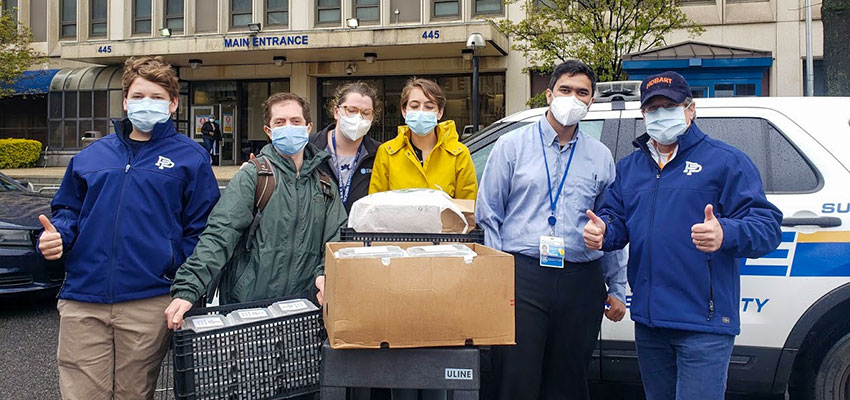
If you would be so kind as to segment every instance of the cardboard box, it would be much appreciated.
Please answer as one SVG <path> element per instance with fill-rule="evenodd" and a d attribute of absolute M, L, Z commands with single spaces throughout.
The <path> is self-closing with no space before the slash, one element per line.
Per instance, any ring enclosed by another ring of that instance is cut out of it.
<path fill-rule="evenodd" d="M 468 244 L 478 255 L 469 265 L 461 258 L 337 259 L 334 253 L 342 248 L 363 246 L 361 243 L 328 243 L 326 247 L 324 323 L 333 349 L 376 348 L 384 347 L 397 348 L 476 345 L 515 345 L 514 261 L 512 256 L 479 244 Z M 375 243 L 375 245 L 397 245 L 403 248 L 422 245 L 427 243 Z"/>

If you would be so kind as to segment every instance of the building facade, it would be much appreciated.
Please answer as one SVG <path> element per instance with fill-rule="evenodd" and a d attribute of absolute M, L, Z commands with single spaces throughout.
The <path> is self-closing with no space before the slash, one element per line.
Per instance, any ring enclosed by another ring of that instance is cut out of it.
<path fill-rule="evenodd" d="M 523 70 L 530 65 L 521 53 L 511 50 L 509 40 L 488 20 L 502 18 L 523 19 L 526 11 L 518 4 L 504 5 L 498 0 L 18 0 L 2 2 L 3 7 L 15 11 L 19 21 L 33 30 L 35 48 L 50 57 L 43 69 L 52 72 L 48 87 L 33 87 L 25 97 L 0 100 L 0 136 L 29 137 L 44 141 L 49 164 L 61 164 L 84 145 L 87 132 L 109 133 L 108 118 L 121 116 L 120 64 L 130 56 L 162 55 L 177 68 L 181 82 L 180 105 L 176 118 L 178 129 L 200 141 L 200 126 L 210 113 L 219 116 L 223 133 L 221 164 L 239 163 L 265 142 L 261 103 L 271 92 L 292 91 L 307 98 L 313 106 L 312 117 L 317 131 L 332 121 L 326 105 L 337 86 L 356 79 L 376 84 L 383 96 L 380 115 L 369 134 L 382 141 L 392 137 L 403 120 L 399 108 L 400 91 L 406 79 L 413 76 L 435 79 L 445 90 L 448 100 L 444 118 L 455 120 L 459 129 L 471 130 L 472 62 L 463 53 L 469 34 L 480 33 L 488 43 L 480 53 L 479 107 L 481 126 L 526 108 L 526 102 L 540 86 Z M 736 1 L 732 0 L 684 1 L 681 7 L 707 30 L 695 40 L 710 46 L 747 48 L 769 61 L 757 93 L 707 89 L 705 96 L 738 95 L 794 96 L 803 94 L 803 59 L 805 48 L 802 0 Z M 815 57 L 822 55 L 822 37 L 818 5 L 815 10 Z M 692 40 L 678 31 L 667 38 L 668 45 Z M 45 77 L 32 77 L 33 86 L 44 85 Z M 29 120 L 20 116 L 29 109 Z M 349 22 L 356 17 L 356 27 Z"/>

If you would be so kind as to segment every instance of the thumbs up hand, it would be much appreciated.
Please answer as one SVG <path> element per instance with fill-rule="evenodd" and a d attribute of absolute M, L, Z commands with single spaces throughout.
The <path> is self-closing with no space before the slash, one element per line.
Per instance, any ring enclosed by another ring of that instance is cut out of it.
<path fill-rule="evenodd" d="M 698 250 L 709 253 L 716 251 L 721 247 L 723 240 L 723 229 L 713 212 L 713 205 L 709 204 L 705 206 L 705 218 L 703 223 L 696 224 L 692 226 L 692 239 Z"/>
<path fill-rule="evenodd" d="M 586 213 L 589 219 L 588 223 L 585 226 L 583 235 L 586 246 L 590 249 L 597 250 L 601 250 L 606 230 L 606 223 L 591 211 L 587 209 Z"/>
<path fill-rule="evenodd" d="M 62 257 L 63 253 L 63 247 L 61 234 L 57 232 L 55 227 L 45 215 L 39 215 L 39 219 L 44 229 L 39 239 L 39 249 L 43 256 L 47 260 L 56 260 Z"/>

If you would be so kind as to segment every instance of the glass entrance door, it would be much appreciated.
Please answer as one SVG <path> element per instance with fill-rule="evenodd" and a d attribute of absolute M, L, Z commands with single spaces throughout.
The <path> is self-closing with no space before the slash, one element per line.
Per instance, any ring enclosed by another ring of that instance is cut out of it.
<path fill-rule="evenodd" d="M 236 107 L 235 103 L 224 103 L 219 105 L 222 137 L 222 141 L 219 156 L 219 165 L 235 165 L 238 156 L 237 151 L 239 148 L 239 136 L 237 133 L 237 124 L 236 120 L 237 116 Z"/>

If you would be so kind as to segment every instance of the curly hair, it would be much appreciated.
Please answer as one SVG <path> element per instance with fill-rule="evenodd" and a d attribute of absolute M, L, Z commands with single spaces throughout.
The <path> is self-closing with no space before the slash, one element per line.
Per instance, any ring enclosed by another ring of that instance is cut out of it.
<path fill-rule="evenodd" d="M 373 104 L 374 119 L 377 119 L 382 109 L 383 104 L 379 97 L 378 90 L 371 84 L 361 81 L 357 81 L 340 86 L 336 89 L 330 101 L 328 110 L 332 117 L 333 114 L 333 110 L 345 101 L 347 95 L 351 93 L 356 93 L 371 99 Z"/>
<path fill-rule="evenodd" d="M 126 60 L 124 64 L 124 70 L 122 78 L 123 96 L 127 97 L 129 89 L 135 79 L 139 77 L 157 84 L 165 89 L 172 100 L 177 98 L 179 93 L 179 85 L 175 70 L 168 64 L 164 58 L 160 56 L 154 57 L 132 57 Z"/>

